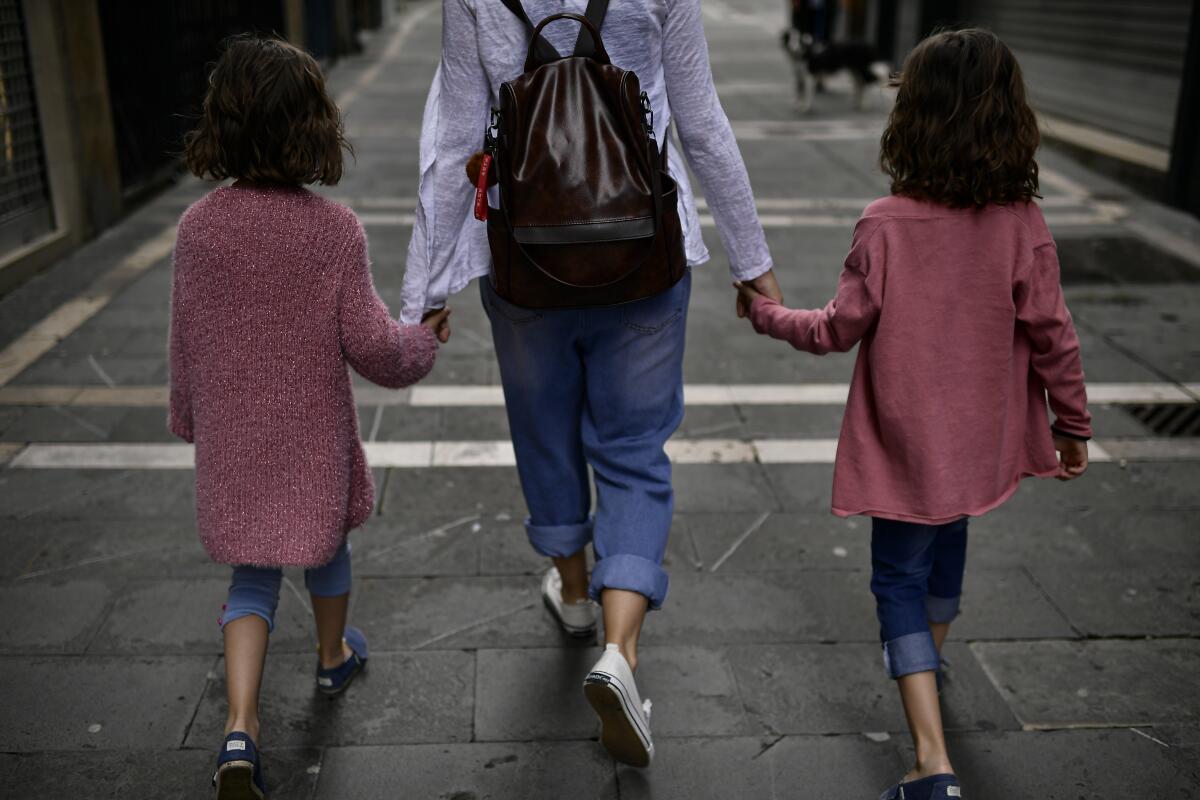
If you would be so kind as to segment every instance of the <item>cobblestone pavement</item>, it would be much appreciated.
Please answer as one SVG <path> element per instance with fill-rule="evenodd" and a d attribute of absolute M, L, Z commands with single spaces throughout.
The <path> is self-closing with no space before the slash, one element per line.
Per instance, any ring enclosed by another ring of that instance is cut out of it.
<path fill-rule="evenodd" d="M 353 619 L 372 636 L 373 663 L 347 696 L 333 702 L 314 695 L 308 610 L 295 575 L 286 586 L 265 680 L 263 744 L 274 798 L 871 798 L 902 773 L 910 753 L 901 707 L 881 668 L 868 580 L 867 523 L 828 515 L 832 449 L 852 357 L 809 358 L 759 339 L 734 316 L 725 259 L 711 228 L 705 233 L 717 256 L 696 274 L 687 362 L 688 415 L 675 443 L 679 510 L 668 556 L 673 583 L 669 604 L 647 622 L 641 682 L 655 702 L 656 764 L 644 773 L 613 766 L 596 743 L 597 728 L 578 687 L 598 648 L 564 642 L 537 599 L 539 561 L 527 546 L 488 330 L 473 291 L 456 299 L 455 336 L 428 382 L 410 393 L 360 392 L 360 412 L 380 490 L 378 513 L 356 537 Z M 1184 427 L 1200 406 L 1200 222 L 1146 202 L 1049 149 L 1042 156 L 1046 211 L 1062 251 L 1070 304 L 1081 332 L 1101 451 L 1087 478 L 1075 484 L 1027 483 L 1007 506 L 975 523 L 964 616 L 952 633 L 945 705 L 953 757 L 972 799 L 1200 797 L 1200 493 L 1200 439 L 1168 436 L 1167 411 Z M 218 616 L 228 575 L 203 555 L 193 530 L 190 454 L 165 433 L 164 392 L 172 222 L 204 187 L 189 179 L 166 191 L 110 232 L 0 302 L 0 688 L 0 796 L 204 798 L 225 712 Z M 806 118 L 791 110 L 788 71 L 775 43 L 775 4 L 704 0 L 715 72 L 749 165 L 784 288 L 793 304 L 822 304 L 833 291 L 855 215 L 887 186 L 873 164 L 885 99 L 858 113 L 835 84 Z M 420 112 L 440 48 L 437 4 L 413 4 L 359 56 L 332 71 L 358 157 L 342 185 L 329 191 L 360 211 L 370 235 L 376 281 L 395 311 L 413 210 Z"/>

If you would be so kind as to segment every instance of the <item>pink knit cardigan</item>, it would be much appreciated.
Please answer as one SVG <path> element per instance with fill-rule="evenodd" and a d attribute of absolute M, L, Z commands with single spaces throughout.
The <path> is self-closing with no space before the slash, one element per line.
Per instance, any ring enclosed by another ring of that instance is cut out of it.
<path fill-rule="evenodd" d="M 362 449 L 347 363 L 372 382 L 395 389 L 415 383 L 430 372 L 436 353 L 436 338 L 425 326 L 399 326 L 377 294 L 370 273 L 365 233 L 352 211 L 303 189 L 236 186 L 216 189 L 189 208 L 180 220 L 175 251 L 170 348 L 170 431 L 196 445 L 196 508 L 198 529 L 205 548 L 217 562 L 239 565 L 315 567 L 329 562 L 349 530 L 361 525 L 373 510 L 374 486 Z"/>
<path fill-rule="evenodd" d="M 1055 245 L 1038 206 L 1032 203 L 957 210 L 897 196 L 872 202 L 857 225 L 836 296 L 824 309 L 790 310 L 766 298 L 755 299 L 750 316 L 756 330 L 816 354 L 859 348 L 836 457 L 832 511 L 843 516 L 862 514 L 927 524 L 942 523 L 991 510 L 1012 495 L 1022 477 L 1056 475 L 1057 463 L 1046 399 L 1056 415 L 1055 431 L 1078 439 L 1091 437 L 1079 342 L 1061 291 Z"/>

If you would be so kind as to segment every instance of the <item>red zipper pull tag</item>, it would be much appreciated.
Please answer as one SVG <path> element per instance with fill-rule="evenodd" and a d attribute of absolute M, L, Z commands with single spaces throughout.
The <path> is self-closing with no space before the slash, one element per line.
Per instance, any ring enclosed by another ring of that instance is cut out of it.
<path fill-rule="evenodd" d="M 488 195 L 489 178 L 494 156 L 489 152 L 485 152 L 482 159 L 477 180 L 474 212 L 476 220 L 487 221 L 489 208 Z"/>

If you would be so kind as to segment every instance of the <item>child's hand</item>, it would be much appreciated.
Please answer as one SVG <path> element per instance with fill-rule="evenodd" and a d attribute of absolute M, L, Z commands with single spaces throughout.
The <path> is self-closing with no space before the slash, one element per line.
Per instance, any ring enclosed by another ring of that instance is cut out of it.
<path fill-rule="evenodd" d="M 449 317 L 451 313 L 451 309 L 447 307 L 441 309 L 429 311 L 423 316 L 421 324 L 431 329 L 440 342 L 444 344 L 449 341 L 451 334 L 451 330 L 449 322 Z"/>
<path fill-rule="evenodd" d="M 738 318 L 748 318 L 754 300 L 764 295 L 748 284 L 741 281 L 736 281 L 732 284 L 738 292 L 736 306 L 736 311 Z"/>
<path fill-rule="evenodd" d="M 1056 478 L 1062 481 L 1068 481 L 1083 475 L 1088 466 L 1088 449 L 1087 442 L 1063 437 L 1055 437 L 1054 441 L 1055 447 L 1060 456 L 1059 471 Z"/>

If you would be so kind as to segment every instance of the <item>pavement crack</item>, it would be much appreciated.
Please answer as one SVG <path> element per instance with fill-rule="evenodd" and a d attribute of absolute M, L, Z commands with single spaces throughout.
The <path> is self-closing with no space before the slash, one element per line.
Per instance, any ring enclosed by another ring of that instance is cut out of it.
<path fill-rule="evenodd" d="M 460 518 L 417 535 L 403 540 L 393 545 L 368 553 L 359 559 L 360 562 L 370 561 L 409 545 L 427 540 L 440 538 L 454 529 L 469 523 L 476 522 L 482 518 L 482 514 L 474 514 Z"/>
<path fill-rule="evenodd" d="M 52 411 L 69 420 L 96 436 L 102 440 L 107 438 L 107 432 L 103 429 L 80 416 L 58 405 L 50 406 Z"/>
<path fill-rule="evenodd" d="M 715 573 L 726 560 L 731 557 L 750 536 L 762 527 L 770 516 L 772 512 L 763 512 L 731 545 L 725 552 L 713 565 L 709 571 Z"/>
<path fill-rule="evenodd" d="M 753 756 L 751 760 L 756 760 L 769 751 L 786 738 L 786 735 L 779 735 L 774 739 L 766 744 Z"/>
<path fill-rule="evenodd" d="M 117 384 L 103 368 L 94 356 L 90 353 L 86 359 L 93 370 L 109 388 L 114 388 Z"/>
<path fill-rule="evenodd" d="M 510 609 L 500 613 L 476 620 L 472 622 L 442 633 L 418 644 L 410 649 L 415 650 L 420 650 L 430 645 L 464 632 L 481 626 L 516 614 L 536 606 L 537 601 L 531 601 L 518 607 Z"/>
<path fill-rule="evenodd" d="M 1129 730 L 1165 748 L 1170 749 L 1170 745 L 1142 731 L 1135 727 L 1130 727 Z"/>

